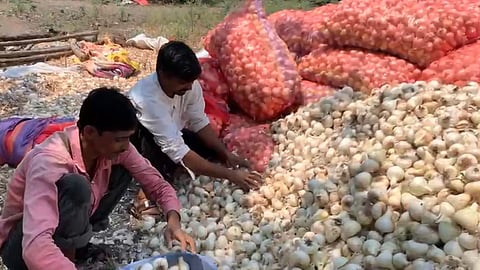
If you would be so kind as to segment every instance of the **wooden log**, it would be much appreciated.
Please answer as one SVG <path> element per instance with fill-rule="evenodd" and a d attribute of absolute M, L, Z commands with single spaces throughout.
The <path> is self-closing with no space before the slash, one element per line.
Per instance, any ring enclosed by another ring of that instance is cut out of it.
<path fill-rule="evenodd" d="M 46 38 L 54 36 L 54 34 L 52 33 L 24 33 L 26 34 L 12 35 L 0 35 L 0 41 L 15 41 L 29 39 Z"/>
<path fill-rule="evenodd" d="M 63 57 L 72 55 L 73 53 L 70 49 L 69 51 L 52 53 L 38 55 L 14 58 L 0 59 L 0 67 L 4 67 L 30 63 L 46 61 L 51 59 Z"/>
<path fill-rule="evenodd" d="M 0 49 L 1 47 L 14 46 L 18 46 L 30 44 L 34 44 L 46 42 L 58 41 L 66 39 L 84 37 L 93 36 L 97 36 L 99 32 L 98 30 L 94 30 L 96 31 L 91 31 L 81 32 L 63 35 L 45 38 L 30 39 L 14 41 L 6 41 L 0 42 Z"/>
<path fill-rule="evenodd" d="M 75 56 L 79 58 L 79 60 L 83 62 L 84 61 L 88 60 L 90 57 L 89 55 L 83 52 L 77 43 L 76 39 L 71 39 L 69 40 L 70 48 L 75 55 Z"/>
<path fill-rule="evenodd" d="M 13 58 L 29 56 L 59 52 L 65 52 L 71 50 L 71 47 L 67 45 L 68 46 L 59 46 L 42 49 L 25 50 L 19 51 L 4 52 L 0 52 L 0 59 L 5 58 Z"/>

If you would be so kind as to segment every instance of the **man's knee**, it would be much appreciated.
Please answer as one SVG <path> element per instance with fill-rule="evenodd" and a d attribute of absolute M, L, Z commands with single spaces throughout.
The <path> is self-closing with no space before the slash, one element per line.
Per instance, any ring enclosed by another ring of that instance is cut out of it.
<path fill-rule="evenodd" d="M 58 189 L 58 193 L 60 198 L 64 197 L 76 205 L 82 205 L 88 203 L 90 203 L 91 199 L 91 188 L 90 184 L 87 179 L 83 176 L 79 174 L 69 173 L 71 174 L 66 174 L 58 180 L 56 184 Z"/>

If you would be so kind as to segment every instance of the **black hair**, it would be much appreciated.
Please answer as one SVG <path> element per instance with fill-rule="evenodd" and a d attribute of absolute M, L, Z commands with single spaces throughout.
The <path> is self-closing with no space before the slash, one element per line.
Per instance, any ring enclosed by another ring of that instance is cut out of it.
<path fill-rule="evenodd" d="M 118 88 L 100 87 L 91 91 L 83 102 L 80 109 L 79 118 L 77 125 L 81 133 L 84 127 L 88 125 L 95 127 L 99 133 L 106 131 L 114 132 L 119 131 L 126 131 L 135 130 L 137 126 L 137 111 L 129 99 L 129 98 L 122 94 Z"/>
<path fill-rule="evenodd" d="M 161 71 L 168 76 L 177 78 L 187 82 L 192 82 L 200 77 L 201 71 L 201 67 L 199 62 L 195 54 L 191 48 L 183 42 L 179 41 L 171 41 L 161 46 L 157 56 L 156 69 L 157 75 Z"/>

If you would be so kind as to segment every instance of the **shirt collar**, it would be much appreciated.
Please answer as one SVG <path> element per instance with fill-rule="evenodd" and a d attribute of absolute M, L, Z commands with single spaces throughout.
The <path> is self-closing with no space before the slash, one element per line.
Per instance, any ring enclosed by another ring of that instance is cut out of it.
<path fill-rule="evenodd" d="M 175 99 L 176 96 L 175 96 L 172 98 L 166 95 L 166 94 L 162 88 L 159 82 L 157 73 L 155 72 L 154 72 L 151 79 L 153 80 L 153 83 L 158 90 L 159 90 L 158 93 L 162 98 L 165 98 L 171 101 Z"/>
<path fill-rule="evenodd" d="M 87 175 L 87 173 L 83 159 L 81 148 L 80 138 L 79 131 L 77 126 L 72 126 L 65 129 L 68 138 L 70 150 L 71 155 L 76 167 L 83 173 Z M 105 159 L 99 159 L 97 162 L 97 170 L 110 166 L 111 162 Z"/>

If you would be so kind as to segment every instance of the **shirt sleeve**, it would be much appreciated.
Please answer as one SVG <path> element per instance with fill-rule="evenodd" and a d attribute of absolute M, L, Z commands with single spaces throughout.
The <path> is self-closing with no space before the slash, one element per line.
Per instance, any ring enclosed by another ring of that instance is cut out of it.
<path fill-rule="evenodd" d="M 166 154 L 172 161 L 178 164 L 191 149 L 186 144 L 183 139 L 181 131 L 177 128 L 171 116 L 165 111 L 160 109 L 157 103 L 148 100 L 135 105 L 139 106 L 140 112 L 139 120 L 143 126 L 151 132 L 157 145 L 161 148 L 162 152 Z"/>
<path fill-rule="evenodd" d="M 68 164 L 49 154 L 39 154 L 30 161 L 29 168 L 25 174 L 26 179 L 24 199 L 23 234 L 22 244 L 23 250 L 23 257 L 28 269 L 34 270 L 53 269 L 76 269 L 75 265 L 67 258 L 63 254 L 61 250 L 54 244 L 53 235 L 58 225 L 59 220 L 58 199 L 58 193 L 56 183 L 64 174 L 68 173 Z"/>
<path fill-rule="evenodd" d="M 189 97 L 186 112 L 188 121 L 187 124 L 187 129 L 195 133 L 199 131 L 209 124 L 209 120 L 205 112 L 205 102 L 203 96 L 203 91 L 199 82 L 195 81 L 192 87 L 192 91 Z"/>
<path fill-rule="evenodd" d="M 154 199 L 160 206 L 165 214 L 172 210 L 179 212 L 180 210 L 180 203 L 174 189 L 150 163 L 147 159 L 140 155 L 134 146 L 130 143 L 129 149 L 119 156 L 119 163 L 127 169 L 135 180 L 139 182 L 148 197 Z"/>

